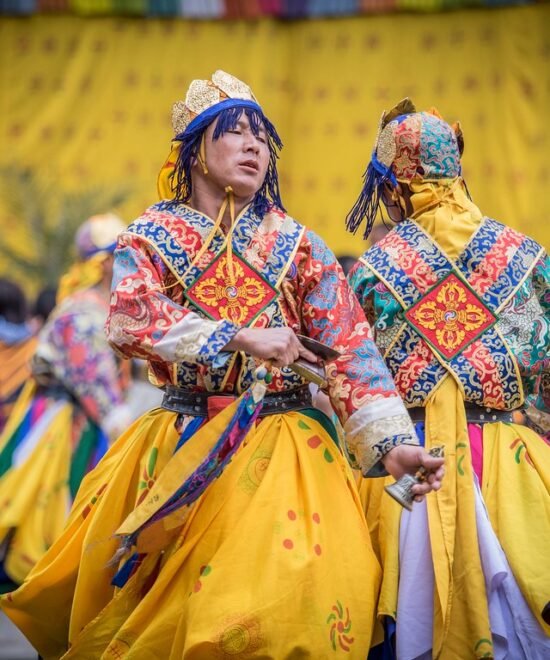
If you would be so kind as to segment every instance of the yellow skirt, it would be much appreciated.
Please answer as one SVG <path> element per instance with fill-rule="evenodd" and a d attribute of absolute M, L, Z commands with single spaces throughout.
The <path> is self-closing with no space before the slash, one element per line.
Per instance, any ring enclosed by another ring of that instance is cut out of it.
<path fill-rule="evenodd" d="M 225 411 L 205 425 L 174 454 L 178 439 L 173 412 L 155 410 L 142 417 L 113 446 L 98 467 L 83 482 L 65 532 L 35 568 L 20 589 L 2 599 L 2 607 L 44 658 L 198 658 L 251 657 L 272 658 L 309 657 L 317 659 L 341 657 L 365 659 L 371 644 L 381 572 L 373 552 L 354 477 L 330 433 L 330 422 L 314 410 L 265 417 L 250 433 L 228 467 L 192 507 L 183 526 L 166 525 L 158 540 L 159 550 L 147 552 L 137 570 L 120 590 L 110 585 L 117 568 L 107 567 L 119 544 L 113 534 L 162 477 L 163 469 L 192 451 L 191 444 L 210 443 L 232 413 Z"/>
<path fill-rule="evenodd" d="M 426 405 L 425 447 L 441 444 L 445 445 L 445 476 L 441 490 L 427 496 L 427 512 L 434 577 L 433 657 L 443 659 L 492 657 L 488 599 L 479 548 L 475 508 L 475 486 L 469 435 L 462 395 L 449 377 Z M 489 423 L 482 428 L 483 474 L 480 490 L 491 526 L 503 550 L 517 584 L 541 630 L 550 636 L 550 626 L 543 621 L 540 613 L 550 598 L 550 572 L 548 568 L 548 554 L 550 546 L 550 446 L 532 430 L 516 424 Z M 375 552 L 382 566 L 383 578 L 378 606 L 378 616 L 396 618 L 400 577 L 400 533 L 401 507 L 384 492 L 384 485 L 393 479 L 369 480 L 358 478 L 358 485 Z"/>
<path fill-rule="evenodd" d="M 69 476 L 71 461 L 71 450 L 73 406 L 66 402 L 55 403 L 50 406 L 41 419 L 25 436 L 15 451 L 9 449 L 6 445 L 14 440 L 13 436 L 33 401 L 34 387 L 31 380 L 22 393 L 0 439 L 1 456 L 4 471 L 12 453 L 11 465 L 0 479 L 0 542 L 4 544 L 3 569 L 14 582 L 21 583 L 32 568 L 63 530 L 70 508 L 71 496 L 69 486 Z"/>

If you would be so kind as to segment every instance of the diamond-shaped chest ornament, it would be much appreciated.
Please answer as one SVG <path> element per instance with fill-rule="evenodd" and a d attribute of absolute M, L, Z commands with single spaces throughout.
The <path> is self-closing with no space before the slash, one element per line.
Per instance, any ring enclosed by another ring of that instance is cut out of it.
<path fill-rule="evenodd" d="M 489 310 L 467 283 L 451 272 L 404 314 L 408 322 L 444 359 L 452 359 L 478 338 L 497 321 L 497 317 Z"/>
<path fill-rule="evenodd" d="M 236 252 L 232 253 L 231 259 L 232 273 L 229 269 L 227 258 L 227 250 L 223 250 L 188 288 L 185 293 L 186 298 L 195 306 L 210 318 L 216 320 L 226 320 L 240 326 L 245 326 L 255 319 L 278 295 L 277 290 Z"/>

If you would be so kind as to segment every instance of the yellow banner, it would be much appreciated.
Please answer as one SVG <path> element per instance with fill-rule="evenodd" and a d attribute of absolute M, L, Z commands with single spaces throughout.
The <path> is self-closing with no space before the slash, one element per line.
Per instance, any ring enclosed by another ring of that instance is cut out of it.
<path fill-rule="evenodd" d="M 46 186 L 64 192 L 124 189 L 128 196 L 117 210 L 128 223 L 156 200 L 156 177 L 171 144 L 171 103 L 184 97 L 190 79 L 206 77 L 221 67 L 249 83 L 286 143 L 280 163 L 283 199 L 290 214 L 322 235 L 337 254 L 359 254 L 364 248 L 363 241 L 344 232 L 344 218 L 361 188 L 361 176 L 370 157 L 380 113 L 406 95 L 411 96 L 420 109 L 435 105 L 447 120 L 461 120 L 465 136 L 464 171 L 472 196 L 483 212 L 527 233 L 547 246 L 550 241 L 550 212 L 547 114 L 550 102 L 548 25 L 550 21 L 549 4 L 519 8 L 466 11 L 424 15 L 365 16 L 334 20 L 225 22 L 38 15 L 27 19 L 0 18 L 0 170 L 32 166 Z M 15 251 L 32 252 L 36 236 L 22 219 L 9 214 L 0 201 L 0 228 Z M 5 261 L 0 254 L 0 271 L 5 271 Z"/>

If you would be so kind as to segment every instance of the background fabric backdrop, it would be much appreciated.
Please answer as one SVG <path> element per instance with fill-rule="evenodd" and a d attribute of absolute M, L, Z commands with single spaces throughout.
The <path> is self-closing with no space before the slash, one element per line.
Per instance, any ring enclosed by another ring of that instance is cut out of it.
<path fill-rule="evenodd" d="M 485 213 L 528 233 L 547 246 L 550 242 L 550 225 L 548 109 L 550 105 L 550 4 L 502 9 L 482 9 L 433 14 L 404 14 L 286 22 L 269 19 L 250 21 L 192 21 L 173 19 L 59 16 L 38 15 L 26 18 L 0 17 L 0 169 L 31 167 L 46 184 L 59 192 L 122 187 L 127 194 L 117 210 L 128 223 L 156 200 L 156 176 L 170 148 L 172 103 L 184 97 L 191 78 L 208 77 L 219 67 L 247 81 L 281 134 L 284 144 L 280 167 L 284 203 L 292 215 L 321 234 L 337 254 L 358 254 L 365 248 L 362 239 L 345 234 L 344 219 L 361 186 L 361 177 L 371 152 L 381 112 L 408 94 L 421 110 L 435 105 L 448 121 L 461 120 L 465 138 L 464 173 L 473 197 Z M 0 232 L 13 250 L 28 250 L 32 241 L 24 225 L 8 213 L 0 197 Z"/>

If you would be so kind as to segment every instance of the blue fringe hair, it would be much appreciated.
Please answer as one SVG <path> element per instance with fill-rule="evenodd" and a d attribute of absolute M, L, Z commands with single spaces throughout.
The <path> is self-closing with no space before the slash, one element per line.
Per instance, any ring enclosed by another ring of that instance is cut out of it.
<path fill-rule="evenodd" d="M 354 234 L 365 219 L 366 221 L 366 226 L 363 238 L 367 239 L 373 227 L 379 208 L 385 182 L 390 182 L 394 187 L 397 186 L 397 180 L 390 167 L 386 166 L 378 160 L 375 149 L 372 154 L 371 160 L 363 176 L 364 183 L 360 195 L 352 208 L 346 216 L 346 229 Z"/>
<path fill-rule="evenodd" d="M 285 211 L 281 198 L 277 168 L 277 161 L 283 144 L 273 124 L 267 119 L 259 105 L 251 101 L 235 99 L 227 99 L 208 109 L 195 118 L 182 133 L 176 135 L 175 140 L 181 141 L 181 147 L 172 177 L 175 181 L 173 188 L 175 192 L 174 201 L 186 203 L 190 198 L 192 193 L 191 169 L 193 163 L 198 156 L 202 137 L 207 127 L 218 117 L 218 121 L 211 139 L 216 140 L 235 128 L 243 112 L 247 115 L 254 136 L 258 136 L 262 126 L 266 132 L 270 157 L 265 179 L 261 187 L 257 192 L 252 203 L 253 210 L 261 217 L 273 206 Z"/>

